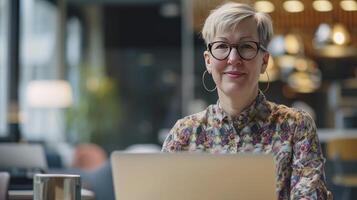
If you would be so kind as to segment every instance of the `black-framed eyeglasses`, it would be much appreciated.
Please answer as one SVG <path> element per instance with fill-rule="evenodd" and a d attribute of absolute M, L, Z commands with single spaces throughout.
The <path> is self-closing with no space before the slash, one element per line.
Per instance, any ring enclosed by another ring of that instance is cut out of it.
<path fill-rule="evenodd" d="M 267 51 L 267 49 L 258 42 L 252 41 L 244 41 L 237 44 L 230 44 L 226 42 L 222 41 L 216 41 L 208 44 L 208 49 L 211 54 L 215 59 L 220 60 L 225 60 L 229 55 L 233 47 L 236 48 L 237 51 L 240 57 L 244 60 L 251 60 L 255 58 L 258 53 L 259 50 Z"/>

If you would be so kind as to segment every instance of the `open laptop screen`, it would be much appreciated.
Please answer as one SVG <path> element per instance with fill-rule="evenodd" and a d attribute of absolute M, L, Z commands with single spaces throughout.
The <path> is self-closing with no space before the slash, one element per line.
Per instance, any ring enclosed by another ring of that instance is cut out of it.
<path fill-rule="evenodd" d="M 44 173 L 47 169 L 47 162 L 44 150 L 41 144 L 37 144 L 15 143 L 0 143 L 0 171 L 5 171 L 9 172 L 11 177 L 10 181 L 9 190 L 21 190 L 32 189 L 33 179 L 33 175 L 37 173 Z"/>
<path fill-rule="evenodd" d="M 276 191 L 275 164 L 271 155 L 244 154 L 221 154 L 217 155 L 213 154 L 193 153 L 175 153 L 132 154 L 115 151 L 111 157 L 115 195 L 117 200 L 135 200 L 139 199 L 146 200 L 180 200 L 184 199 L 205 200 L 218 200 L 222 199 L 229 200 L 245 200 L 276 199 Z"/>

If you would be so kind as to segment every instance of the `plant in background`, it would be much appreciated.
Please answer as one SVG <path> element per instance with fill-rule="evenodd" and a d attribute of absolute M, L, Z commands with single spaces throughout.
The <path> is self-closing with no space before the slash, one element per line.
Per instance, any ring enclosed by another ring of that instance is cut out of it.
<path fill-rule="evenodd" d="M 68 140 L 73 143 L 85 143 L 89 142 L 98 144 L 104 147 L 113 142 L 117 137 L 120 119 L 120 105 L 118 91 L 116 83 L 113 79 L 103 74 L 104 74 L 104 68 L 88 68 L 82 66 L 80 69 L 80 80 L 78 85 L 74 87 L 74 101 L 72 106 L 68 109 L 67 116 Z"/>

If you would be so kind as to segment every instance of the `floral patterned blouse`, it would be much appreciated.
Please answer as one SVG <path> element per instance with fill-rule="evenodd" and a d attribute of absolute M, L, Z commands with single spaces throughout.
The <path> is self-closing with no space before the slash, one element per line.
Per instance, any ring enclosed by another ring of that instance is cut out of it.
<path fill-rule="evenodd" d="M 316 127 L 314 121 L 306 112 L 280 105 L 268 101 L 260 90 L 257 97 L 238 117 L 229 117 L 221 108 L 218 103 L 210 106 L 203 111 L 186 117 L 177 121 L 167 137 L 163 145 L 162 151 L 166 152 L 189 151 L 200 151 L 212 153 L 238 153 L 242 152 L 263 153 L 271 153 L 275 159 L 277 174 L 277 187 L 276 191 L 279 200 L 296 199 L 305 198 L 311 200 L 319 200 L 332 199 L 332 196 L 325 186 L 324 160 L 316 131 Z"/>

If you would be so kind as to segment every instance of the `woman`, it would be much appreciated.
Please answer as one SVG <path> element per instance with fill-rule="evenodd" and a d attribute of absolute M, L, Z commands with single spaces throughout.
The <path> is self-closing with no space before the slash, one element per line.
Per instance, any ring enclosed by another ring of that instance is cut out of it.
<path fill-rule="evenodd" d="M 217 104 L 211 105 L 203 111 L 178 120 L 170 132 L 163 145 L 163 152 L 192 151 L 203 151 L 213 153 L 238 153 L 242 152 L 265 153 L 272 153 L 277 167 L 277 189 L 278 199 L 331 199 L 331 193 L 327 191 L 324 178 L 324 160 L 316 132 L 316 126 L 311 117 L 305 112 L 267 101 L 263 93 L 259 90 L 258 81 L 260 74 L 265 72 L 269 58 L 267 46 L 273 34 L 271 18 L 263 13 L 258 13 L 251 7 L 245 4 L 229 2 L 212 11 L 206 20 L 202 31 L 202 35 L 207 45 L 207 50 L 203 53 L 207 72 L 212 75 L 219 97 Z"/>

